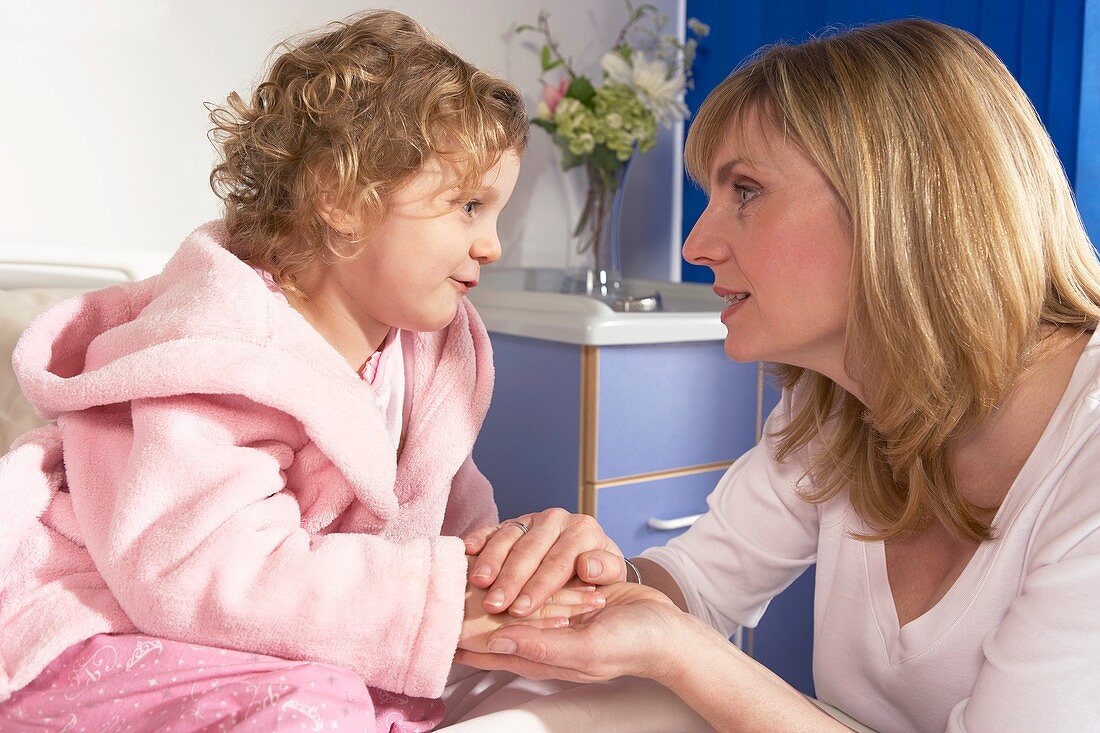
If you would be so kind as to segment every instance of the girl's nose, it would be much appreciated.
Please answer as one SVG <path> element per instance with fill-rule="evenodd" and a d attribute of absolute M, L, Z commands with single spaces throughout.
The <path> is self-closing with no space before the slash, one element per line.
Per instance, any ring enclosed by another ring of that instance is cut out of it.
<path fill-rule="evenodd" d="M 494 228 L 490 235 L 476 238 L 474 243 L 470 251 L 471 257 L 484 265 L 496 262 L 501 256 L 502 252 L 502 248 L 497 231 Z"/>

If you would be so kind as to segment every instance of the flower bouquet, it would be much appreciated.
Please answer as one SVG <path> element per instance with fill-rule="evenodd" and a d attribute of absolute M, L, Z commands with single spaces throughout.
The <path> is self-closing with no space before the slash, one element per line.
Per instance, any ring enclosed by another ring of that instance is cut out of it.
<path fill-rule="evenodd" d="M 709 27 L 694 19 L 687 21 L 691 37 L 684 41 L 663 31 L 669 19 L 651 4 L 634 5 L 625 0 L 628 16 L 611 48 L 601 59 L 602 78 L 597 83 L 577 72 L 551 33 L 548 13 L 542 10 L 535 25 L 519 25 L 517 33 L 538 33 L 543 39 L 540 57 L 543 94 L 531 123 L 546 130 L 561 151 L 563 170 L 583 167 L 587 177 L 587 190 L 582 211 L 573 229 L 574 251 L 586 261 L 567 276 L 565 291 L 581 292 L 612 300 L 622 295 L 618 226 L 625 179 L 632 157 L 655 146 L 659 127 L 670 126 L 688 116 L 682 96 L 691 83 L 691 69 L 699 37 L 709 34 Z M 547 77 L 554 72 L 564 74 L 559 81 L 549 81 Z"/>

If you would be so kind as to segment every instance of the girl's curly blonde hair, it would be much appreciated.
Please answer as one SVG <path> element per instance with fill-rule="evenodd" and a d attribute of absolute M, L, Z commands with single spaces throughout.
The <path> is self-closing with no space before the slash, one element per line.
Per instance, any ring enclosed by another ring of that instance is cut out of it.
<path fill-rule="evenodd" d="M 380 10 L 364 12 L 278 46 L 283 51 L 247 103 L 235 92 L 227 97 L 227 107 L 210 106 L 211 138 L 223 156 L 210 175 L 211 188 L 224 203 L 231 251 L 243 261 L 269 271 L 283 288 L 304 296 L 295 284 L 296 276 L 328 250 L 329 227 L 318 211 L 322 200 L 376 223 L 384 214 L 388 195 L 417 173 L 433 155 L 458 164 L 464 174 L 457 185 L 473 189 L 506 151 L 522 152 L 526 144 L 528 123 L 522 97 L 513 85 L 467 63 L 411 18 L 397 11 Z"/>

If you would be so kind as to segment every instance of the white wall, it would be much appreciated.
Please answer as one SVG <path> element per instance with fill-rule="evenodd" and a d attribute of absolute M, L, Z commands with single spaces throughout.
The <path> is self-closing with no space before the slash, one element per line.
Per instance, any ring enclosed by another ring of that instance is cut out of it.
<path fill-rule="evenodd" d="M 231 90 L 246 95 L 258 79 L 274 44 L 287 37 L 365 8 L 352 0 L 195 0 L 111 0 L 32 3 L 27 0 L 0 0 L 0 68 L 5 69 L 4 102 L 0 123 L 0 243 L 34 247 L 119 247 L 171 251 L 196 224 L 219 216 L 219 204 L 206 183 L 215 154 L 205 135 L 209 124 L 203 101 L 222 102 Z M 537 55 L 533 37 L 512 35 L 515 24 L 534 21 L 541 6 L 549 8 L 556 33 L 579 67 L 592 73 L 626 14 L 619 0 L 407 0 L 387 3 L 423 22 L 466 58 L 517 82 L 532 109 L 539 96 Z M 576 217 L 583 192 L 579 176 L 560 173 L 557 154 L 544 132 L 533 128 L 521 179 L 501 226 L 507 266 L 563 266 L 570 223 Z M 679 211 L 679 136 L 665 132 L 660 148 L 643 157 L 632 172 L 625 227 L 627 271 L 629 275 L 678 279 Z M 684 0 L 655 0 L 676 22 L 682 23 Z"/>

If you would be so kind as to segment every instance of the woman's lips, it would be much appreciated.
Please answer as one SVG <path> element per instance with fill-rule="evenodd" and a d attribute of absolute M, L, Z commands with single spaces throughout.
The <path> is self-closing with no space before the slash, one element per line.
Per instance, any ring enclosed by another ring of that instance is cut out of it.
<path fill-rule="evenodd" d="M 726 308 L 722 310 L 720 318 L 724 320 L 735 311 L 741 307 L 750 296 L 744 293 L 742 298 L 731 301 L 727 300 L 730 304 Z"/>
<path fill-rule="evenodd" d="M 723 320 L 730 314 L 736 310 L 750 297 L 749 293 L 742 291 L 736 291 L 716 286 L 712 290 L 727 303 L 727 307 L 722 311 L 721 316 Z"/>

